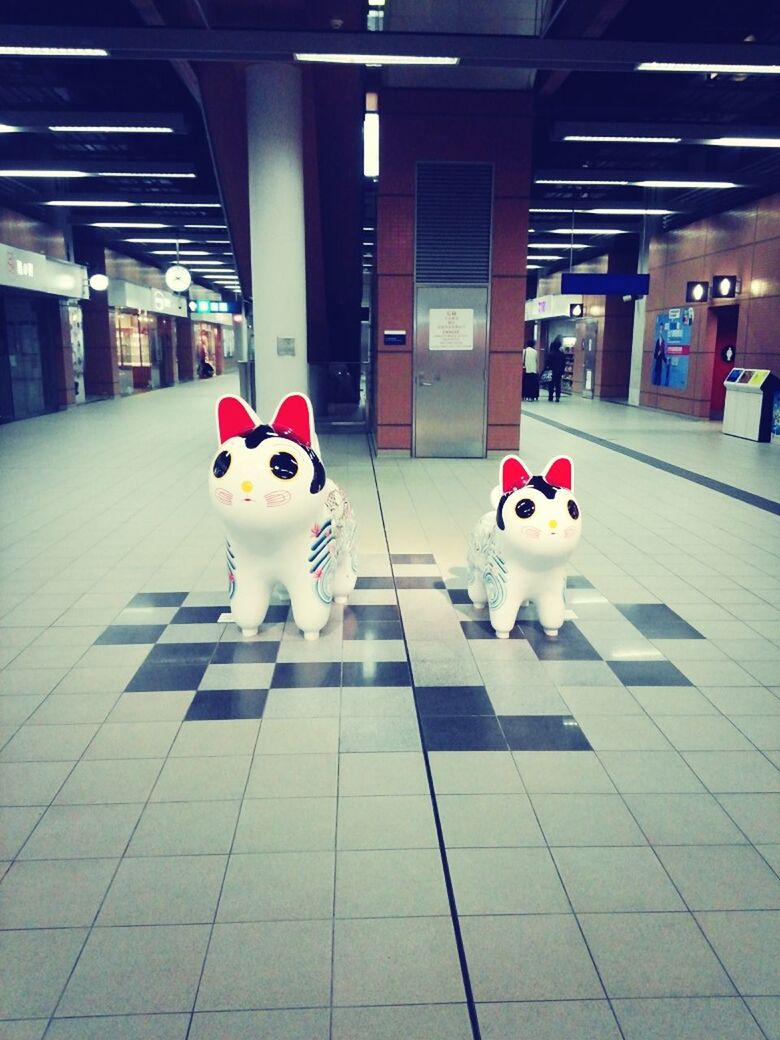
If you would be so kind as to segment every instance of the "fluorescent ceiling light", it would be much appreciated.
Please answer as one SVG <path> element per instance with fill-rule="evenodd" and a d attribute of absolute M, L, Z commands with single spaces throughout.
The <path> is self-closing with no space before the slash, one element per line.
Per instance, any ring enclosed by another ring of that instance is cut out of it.
<path fill-rule="evenodd" d="M 57 57 L 108 57 L 110 52 L 101 48 L 42 47 L 36 46 L 0 46 L 0 55 L 7 56 L 34 56 Z"/>
<path fill-rule="evenodd" d="M 595 215 L 616 216 L 660 216 L 671 215 L 677 211 L 658 208 L 649 208 L 611 207 L 609 208 L 593 208 L 578 210 L 578 212 L 588 212 Z"/>
<path fill-rule="evenodd" d="M 564 243 L 558 242 L 529 242 L 527 247 L 537 249 L 560 249 L 565 247 L 567 249 L 576 249 L 589 248 L 589 245 L 584 243 L 568 242 Z"/>
<path fill-rule="evenodd" d="M 150 171 L 146 172 L 142 171 L 103 171 L 93 174 L 85 174 L 88 176 L 110 177 L 139 178 L 166 178 L 171 179 L 175 178 L 194 179 L 197 175 L 193 172 L 173 172 L 164 170 L 154 172 Z"/>
<path fill-rule="evenodd" d="M 0 123 L 0 133 L 10 133 L 17 132 L 18 128 L 15 126 L 3 123 Z"/>
<path fill-rule="evenodd" d="M 737 63 L 697 63 L 675 62 L 643 62 L 635 66 L 635 71 L 654 71 L 738 74 L 780 74 L 780 65 L 768 65 Z"/>
<path fill-rule="evenodd" d="M 527 264 L 526 267 L 527 270 L 537 270 L 542 269 L 541 265 L 535 264 Z"/>
<path fill-rule="evenodd" d="M 102 133 L 174 133 L 173 128 L 169 126 L 111 125 L 78 125 L 63 124 L 59 125 L 51 125 L 47 128 L 52 132 Z"/>
<path fill-rule="evenodd" d="M 82 171 L 64 169 L 60 170 L 26 169 L 0 169 L 0 177 L 29 178 L 82 178 L 90 175 Z"/>
<path fill-rule="evenodd" d="M 136 204 L 144 207 L 159 208 L 220 208 L 221 204 L 217 202 L 195 202 L 183 200 L 179 202 L 164 201 L 150 202 L 141 202 Z"/>
<path fill-rule="evenodd" d="M 51 200 L 44 203 L 45 205 L 71 207 L 79 206 L 84 207 L 112 207 L 116 208 L 121 207 L 126 208 L 131 207 L 135 204 L 127 201 L 99 199 L 95 200 Z"/>
<path fill-rule="evenodd" d="M 564 259 L 564 257 L 559 255 L 544 254 L 542 255 L 534 255 L 531 259 L 536 260 L 554 261 Z"/>
<path fill-rule="evenodd" d="M 459 64 L 460 58 L 456 57 L 399 55 L 375 55 L 336 53 L 294 53 L 294 59 L 299 62 L 313 62 L 366 65 L 374 66 L 385 65 L 446 65 L 450 66 Z"/>
<path fill-rule="evenodd" d="M 184 224 L 183 227 L 189 229 L 195 229 L 226 230 L 226 225 L 222 224 Z"/>
<path fill-rule="evenodd" d="M 375 112 L 369 112 L 364 114 L 363 135 L 363 173 L 365 177 L 374 178 L 379 177 L 379 115 Z"/>
<path fill-rule="evenodd" d="M 171 244 L 192 244 L 193 240 L 184 238 L 125 238 L 124 241 L 136 244 L 156 244 L 160 245 Z"/>
<path fill-rule="evenodd" d="M 93 222 L 88 226 L 107 229 L 162 229 L 172 226 L 167 224 L 152 222 Z"/>
<path fill-rule="evenodd" d="M 703 143 L 710 145 L 730 147 L 755 147 L 780 148 L 780 138 L 738 137 L 722 137 L 720 138 L 705 139 Z"/>
<path fill-rule="evenodd" d="M 645 180 L 633 182 L 634 186 L 649 188 L 676 188 L 699 189 L 722 189 L 738 187 L 739 185 L 735 183 L 727 181 L 720 181 L 672 180 L 667 179 L 663 180 Z"/>
<path fill-rule="evenodd" d="M 570 235 L 573 233 L 579 235 L 611 235 L 627 233 L 627 229 L 605 228 L 590 228 L 576 227 L 576 229 L 559 228 L 544 232 L 548 234 L 565 235 Z"/>
<path fill-rule="evenodd" d="M 563 136 L 562 140 L 567 141 L 590 142 L 627 143 L 643 143 L 672 144 L 681 143 L 682 138 L 678 137 L 654 136 L 637 136 L 582 134 L 571 134 Z"/>
<path fill-rule="evenodd" d="M 158 249 L 150 251 L 153 255 L 168 256 L 209 256 L 209 250 L 191 250 L 187 249 L 181 250 Z"/>
<path fill-rule="evenodd" d="M 550 185 L 574 185 L 597 186 L 630 186 L 633 182 L 626 180 L 594 179 L 572 177 L 570 178 L 536 178 L 534 183 Z"/>

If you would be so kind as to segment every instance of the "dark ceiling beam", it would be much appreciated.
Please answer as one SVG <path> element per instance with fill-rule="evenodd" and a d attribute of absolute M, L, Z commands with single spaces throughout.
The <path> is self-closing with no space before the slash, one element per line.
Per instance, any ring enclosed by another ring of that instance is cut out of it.
<path fill-rule="evenodd" d="M 551 31 L 560 36 L 578 37 L 591 40 L 600 38 L 614 19 L 627 5 L 630 0 L 580 0 L 576 5 L 563 0 L 546 26 L 544 34 L 548 38 Z M 554 93 L 566 80 L 570 72 L 565 70 L 554 70 L 541 76 L 537 85 L 537 91 L 540 96 L 548 96 Z"/>
<path fill-rule="evenodd" d="M 732 45 L 670 41 L 632 41 L 546 38 L 490 35 L 369 32 L 319 32 L 303 31 L 97 27 L 61 26 L 4 26 L 0 32 L 0 47 L 97 48 L 108 50 L 110 57 L 126 60 L 289 61 L 294 53 L 433 56 L 457 56 L 462 65 L 576 71 L 631 71 L 639 62 L 654 61 L 712 64 L 748 63 L 754 65 L 780 66 L 780 46 L 753 43 Z M 58 60 L 47 54 L 44 61 Z"/>
<path fill-rule="evenodd" d="M 147 26 L 164 26 L 168 23 L 160 10 L 156 0 L 130 0 L 133 6 Z M 189 62 L 179 59 L 172 59 L 171 64 L 185 87 L 197 102 L 201 102 L 200 90 L 197 77 Z M 208 29 L 208 24 L 201 6 L 196 0 L 187 6 L 193 9 L 187 12 L 190 16 L 186 21 L 190 22 L 193 20 Z"/>

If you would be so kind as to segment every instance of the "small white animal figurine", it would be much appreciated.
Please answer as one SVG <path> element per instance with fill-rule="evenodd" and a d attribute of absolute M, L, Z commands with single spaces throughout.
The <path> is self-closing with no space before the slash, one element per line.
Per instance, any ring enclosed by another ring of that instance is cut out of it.
<path fill-rule="evenodd" d="M 468 592 L 473 603 L 480 607 L 488 604 L 491 624 L 499 639 L 506 639 L 514 626 L 520 605 L 529 600 L 535 605 L 541 625 L 548 637 L 555 638 L 564 620 L 566 575 L 565 564 L 578 544 L 581 533 L 580 509 L 572 494 L 572 463 L 570 457 L 560 456 L 551 460 L 542 476 L 532 476 L 518 456 L 507 455 L 501 460 L 501 481 L 490 497 L 495 511 L 484 514 L 473 531 L 468 549 Z"/>
<path fill-rule="evenodd" d="M 263 424 L 247 403 L 237 396 L 225 395 L 217 402 L 218 452 L 212 464 L 209 486 L 210 497 L 227 531 L 227 557 L 231 615 L 245 637 L 255 636 L 267 610 L 274 582 L 284 585 L 290 597 L 293 617 L 307 640 L 315 640 L 329 619 L 332 599 L 344 603 L 356 583 L 355 524 L 351 505 L 339 487 L 326 476 L 314 428 L 311 403 L 305 395 L 294 393 L 282 399 L 270 424 Z"/>

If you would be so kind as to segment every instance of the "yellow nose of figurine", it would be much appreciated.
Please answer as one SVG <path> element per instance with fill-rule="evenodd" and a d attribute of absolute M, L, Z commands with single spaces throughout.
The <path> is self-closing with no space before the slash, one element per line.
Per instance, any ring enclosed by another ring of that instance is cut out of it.
<path fill-rule="evenodd" d="M 549 523 L 549 527 L 554 530 L 557 526 L 557 521 L 553 519 L 552 519 L 547 523 Z"/>
<path fill-rule="evenodd" d="M 241 488 L 244 493 L 250 493 L 253 489 L 253 485 L 251 481 L 247 480 L 241 483 Z"/>

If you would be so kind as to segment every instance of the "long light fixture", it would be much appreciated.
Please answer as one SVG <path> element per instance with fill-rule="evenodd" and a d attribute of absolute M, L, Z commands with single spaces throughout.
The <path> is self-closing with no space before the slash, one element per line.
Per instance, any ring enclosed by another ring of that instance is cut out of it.
<path fill-rule="evenodd" d="M 185 224 L 182 226 L 186 229 L 196 229 L 219 230 L 226 230 L 226 225 L 222 224 Z"/>
<path fill-rule="evenodd" d="M 46 170 L 42 169 L 8 169 L 4 168 L 0 170 L 0 177 L 27 178 L 82 178 L 91 176 L 83 171 L 67 169 Z"/>
<path fill-rule="evenodd" d="M 738 187 L 739 185 L 731 181 L 688 180 L 667 178 L 655 180 L 651 179 L 635 180 L 617 179 L 613 180 L 571 177 L 562 177 L 558 178 L 536 178 L 535 183 L 545 185 L 600 186 L 628 186 L 648 188 L 687 189 L 722 189 Z"/>
<path fill-rule="evenodd" d="M 0 56 L 26 56 L 61 57 L 109 57 L 109 52 L 102 48 L 97 48 L 21 46 L 0 46 Z"/>
<path fill-rule="evenodd" d="M 535 183 L 546 185 L 571 185 L 594 186 L 631 186 L 633 182 L 628 180 L 567 177 L 559 178 L 535 178 Z"/>
<path fill-rule="evenodd" d="M 621 143 L 664 144 L 674 144 L 681 143 L 683 139 L 679 137 L 665 136 L 636 136 L 600 134 L 568 134 L 563 136 L 562 141 L 587 142 Z"/>
<path fill-rule="evenodd" d="M 168 238 L 154 238 L 148 237 L 140 238 L 125 238 L 124 241 L 136 244 L 155 244 L 160 245 L 175 244 L 177 240 Z M 180 244 L 229 245 L 229 239 L 183 238 L 178 240 Z"/>
<path fill-rule="evenodd" d="M 570 242 L 563 243 L 559 242 L 535 242 L 529 241 L 527 247 L 537 249 L 558 249 L 562 248 L 571 249 L 578 249 L 591 248 L 588 244 L 584 243 Z"/>
<path fill-rule="evenodd" d="M 534 260 L 556 261 L 559 260 L 564 259 L 564 257 L 560 255 L 545 254 L 539 255 L 534 254 L 532 258 Z"/>
<path fill-rule="evenodd" d="M 740 137 L 721 137 L 717 138 L 705 139 L 702 143 L 709 145 L 738 148 L 751 147 L 774 148 L 780 148 L 780 138 Z"/>
<path fill-rule="evenodd" d="M 166 256 L 180 256 L 197 257 L 195 256 L 207 257 L 210 255 L 209 250 L 197 250 L 185 249 L 181 250 L 169 249 L 156 249 L 150 251 L 153 255 Z"/>
<path fill-rule="evenodd" d="M 652 61 L 639 63 L 635 67 L 635 71 L 668 72 L 708 73 L 738 74 L 780 74 L 780 65 L 767 65 L 743 63 L 707 63 L 665 62 Z"/>
<path fill-rule="evenodd" d="M 197 175 L 193 172 L 177 172 L 164 170 L 156 171 L 145 171 L 102 171 L 91 174 L 89 173 L 85 176 L 111 177 L 134 178 L 154 178 L 177 179 L 194 179 Z"/>
<path fill-rule="evenodd" d="M 143 207 L 156 208 L 220 208 L 221 204 L 217 202 L 195 202 L 183 200 L 178 202 L 165 201 L 130 203 L 127 205 L 138 205 Z"/>
<path fill-rule="evenodd" d="M 294 59 L 299 62 L 309 62 L 366 65 L 372 66 L 391 65 L 442 65 L 449 66 L 458 65 L 460 61 L 459 57 L 399 55 L 375 55 L 340 53 L 294 53 Z"/>
<path fill-rule="evenodd" d="M 89 226 L 106 229 L 165 229 L 172 225 L 156 222 L 91 222 Z"/>
<path fill-rule="evenodd" d="M 80 125 L 66 124 L 48 125 L 48 131 L 59 133 L 67 133 L 71 132 L 80 133 L 174 133 L 174 127 L 159 125 L 127 125 L 105 124 L 84 124 Z"/>
<path fill-rule="evenodd" d="M 613 235 L 627 233 L 627 229 L 607 228 L 585 228 L 577 226 L 573 231 L 579 235 Z M 572 228 L 557 228 L 545 232 L 546 234 L 565 235 L 572 235 Z"/>
<path fill-rule="evenodd" d="M 51 206 L 76 207 L 74 206 L 99 208 L 103 207 L 124 208 L 132 208 L 135 204 L 131 202 L 119 200 L 102 199 L 96 200 L 80 200 L 50 200 L 45 202 L 44 205 Z"/>
<path fill-rule="evenodd" d="M 624 216 L 632 216 L 636 217 L 647 216 L 660 216 L 671 215 L 678 211 L 668 209 L 636 207 L 602 207 L 582 206 L 550 207 L 543 206 L 529 208 L 529 213 L 557 214 L 577 212 L 595 215 Z"/>
<path fill-rule="evenodd" d="M 663 179 L 655 180 L 650 179 L 633 182 L 635 186 L 649 188 L 674 188 L 697 189 L 725 189 L 739 187 L 739 184 L 728 181 L 717 181 L 675 180 Z"/>

